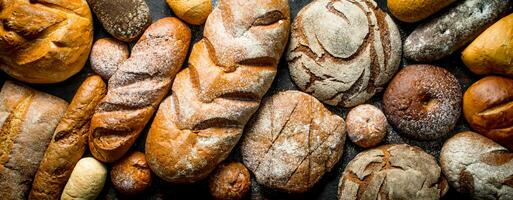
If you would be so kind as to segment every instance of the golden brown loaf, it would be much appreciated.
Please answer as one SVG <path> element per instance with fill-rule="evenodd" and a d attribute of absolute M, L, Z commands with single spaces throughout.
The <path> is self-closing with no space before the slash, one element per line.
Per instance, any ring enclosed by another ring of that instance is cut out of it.
<path fill-rule="evenodd" d="M 19 80 L 32 83 L 53 83 L 63 81 L 81 70 L 86 62 L 91 46 L 93 38 L 93 27 L 91 13 L 85 0 L 2 0 L 0 8 L 0 68 L 8 74 Z"/>
<path fill-rule="evenodd" d="M 387 0 L 387 5 L 391 13 L 397 18 L 402 21 L 411 23 L 419 21 L 424 19 L 432 15 L 445 7 L 458 0 Z"/>
<path fill-rule="evenodd" d="M 129 53 L 128 46 L 124 43 L 115 39 L 111 38 L 103 38 L 96 41 L 95 42 L 92 48 L 90 56 L 90 61 L 92 70 L 98 74 L 107 81 L 115 73 L 119 65 L 120 65 L 129 57 Z"/>
<path fill-rule="evenodd" d="M 146 157 L 151 168 L 157 175 L 167 181 L 174 182 L 195 182 L 205 177 L 222 161 L 226 158 L 239 139 L 246 123 L 258 108 L 262 97 L 270 87 L 275 76 L 278 63 L 288 38 L 290 19 L 288 0 L 257 0 L 253 1 L 239 0 L 222 0 L 207 20 L 204 31 L 205 38 L 195 44 L 189 59 L 189 68 L 182 70 L 175 79 L 172 90 L 172 96 L 163 101 L 146 139 Z"/>
<path fill-rule="evenodd" d="M 214 199 L 221 200 L 236 200 L 243 199 L 248 192 L 251 186 L 251 178 L 250 174 L 248 170 L 242 163 L 236 162 L 229 163 L 220 165 L 216 171 L 212 173 L 209 179 L 209 187 L 210 193 Z"/>
<path fill-rule="evenodd" d="M 462 59 L 466 66 L 473 72 L 480 75 L 487 74 L 501 74 L 513 77 L 513 14 L 510 14 L 497 22 L 486 30 L 469 45 L 462 53 Z"/>
<path fill-rule="evenodd" d="M 476 132 L 480 133 L 511 150 L 513 150 L 513 81 L 512 79 L 495 76 L 489 76 L 478 81 L 468 88 L 463 97 L 463 110 L 465 118 L 469 124 Z"/>
<path fill-rule="evenodd" d="M 176 18 L 163 18 L 151 25 L 145 32 L 137 44 L 133 47 L 131 56 L 119 66 L 108 82 L 108 93 L 100 103 L 91 120 L 91 132 L 89 136 L 89 144 L 90 150 L 94 157 L 103 162 L 112 162 L 122 157 L 134 142 L 169 90 L 174 77 L 182 65 L 189 47 L 191 36 L 190 28 Z"/>
<path fill-rule="evenodd" d="M 0 92 L 0 198 L 6 200 L 13 200 L 26 199 L 34 176 L 37 170 L 39 164 L 51 139 L 58 122 L 65 112 L 67 105 L 65 101 L 58 98 L 32 89 L 10 81 L 6 81 L 3 86 Z"/>
<path fill-rule="evenodd" d="M 116 190 L 124 195 L 135 195 L 142 192 L 148 188 L 151 184 L 151 171 L 146 161 L 144 153 L 140 152 L 132 152 L 114 164 L 112 167 L 110 175 L 111 175 L 111 180 L 113 185 Z"/>
<path fill-rule="evenodd" d="M 84 81 L 76 93 L 67 110 L 57 126 L 52 140 L 45 153 L 35 177 L 29 197 L 29 199 L 40 200 L 46 199 L 51 200 L 59 198 L 64 187 L 75 165 L 83 155 L 86 148 L 87 140 L 91 118 L 97 105 L 106 93 L 106 86 L 100 76 L 91 76 Z"/>
<path fill-rule="evenodd" d="M 195 25 L 199 25 L 204 23 L 209 15 L 212 11 L 212 4 L 211 0 L 166 0 L 168 4 L 176 15 L 181 19 L 191 24 Z"/>

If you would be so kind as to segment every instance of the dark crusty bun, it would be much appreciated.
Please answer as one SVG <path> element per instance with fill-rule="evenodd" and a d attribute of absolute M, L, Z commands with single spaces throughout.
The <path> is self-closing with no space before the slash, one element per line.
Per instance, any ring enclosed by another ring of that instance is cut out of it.
<path fill-rule="evenodd" d="M 64 100 L 58 98 L 10 81 L 6 81 L 3 86 L 0 92 L 0 199 L 7 200 L 14 200 L 27 199 L 28 193 L 34 176 L 42 159 L 46 149 L 52 138 L 55 129 L 59 121 L 64 114 L 68 105 Z"/>
<path fill-rule="evenodd" d="M 336 106 L 351 107 L 361 104 L 368 100 L 383 89 L 388 82 L 398 70 L 401 59 L 402 48 L 400 33 L 391 17 L 379 8 L 374 0 L 351 1 L 343 0 L 318 0 L 311 3 L 303 8 L 299 13 L 292 26 L 292 33 L 287 56 L 291 78 L 301 90 L 312 95 L 324 103 Z"/>
<path fill-rule="evenodd" d="M 265 99 L 261 107 L 247 126 L 241 146 L 241 153 L 245 164 L 255 175 L 257 182 L 267 187 L 291 193 L 300 193 L 305 192 L 314 186 L 326 172 L 330 171 L 339 160 L 342 154 L 346 137 L 344 120 L 330 111 L 320 102 L 312 96 L 298 91 L 285 91 Z"/>
<path fill-rule="evenodd" d="M 97 105 L 106 93 L 106 85 L 100 76 L 91 76 L 86 79 L 79 88 L 55 130 L 53 138 L 44 155 L 32 184 L 32 188 L 30 192 L 29 199 L 39 200 L 46 199 L 51 200 L 59 198 L 64 187 L 74 167 L 84 153 L 87 145 L 87 137 L 89 132 L 90 120 Z"/>
<path fill-rule="evenodd" d="M 117 162 L 113 165 L 110 174 L 112 183 L 115 189 L 119 192 L 127 196 L 131 195 L 135 195 L 140 193 L 147 189 L 151 184 L 152 179 L 151 176 L 151 171 L 146 161 L 144 153 L 140 152 L 134 152 L 129 154 Z"/>
<path fill-rule="evenodd" d="M 465 118 L 471 127 L 473 129 L 477 132 L 512 150 L 513 150 L 513 80 L 508 78 L 493 76 L 488 76 L 476 82 L 470 87 L 466 91 L 463 98 L 463 110 Z"/>
<path fill-rule="evenodd" d="M 509 200 L 513 199 L 513 153 L 500 145 L 481 135 L 473 132 L 463 132 L 455 135 L 446 141 L 442 148 L 440 155 L 440 162 L 442 170 L 451 186 L 461 193 L 470 195 L 472 199 L 495 200 Z"/>
<path fill-rule="evenodd" d="M 209 189 L 211 194 L 214 199 L 221 200 L 234 200 L 243 199 L 248 192 L 251 186 L 251 179 L 250 174 L 247 168 L 241 163 L 235 162 L 231 162 L 233 163 L 221 164 L 217 170 L 212 173 L 209 179 Z"/>
<path fill-rule="evenodd" d="M 451 73 L 444 69 L 436 66 L 428 65 L 411 65 L 402 69 L 394 78 L 389 85 L 384 94 L 383 100 L 385 113 L 390 123 L 402 134 L 411 138 L 421 140 L 433 140 L 444 136 L 453 129 L 461 113 L 461 105 L 462 93 L 461 88 L 457 80 Z"/>

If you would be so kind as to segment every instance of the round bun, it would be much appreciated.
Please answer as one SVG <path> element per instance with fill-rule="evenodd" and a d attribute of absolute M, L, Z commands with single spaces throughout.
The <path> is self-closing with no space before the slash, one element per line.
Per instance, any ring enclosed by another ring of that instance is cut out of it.
<path fill-rule="evenodd" d="M 489 76 L 478 81 L 468 88 L 464 95 L 463 102 L 463 110 L 465 118 L 473 130 L 488 137 L 498 143 L 512 150 L 513 150 L 513 81 L 512 79 L 495 76 Z"/>
<path fill-rule="evenodd" d="M 133 195 L 141 193 L 149 187 L 151 183 L 151 171 L 146 161 L 144 153 L 138 152 L 133 152 L 119 161 L 113 165 L 111 172 L 111 177 L 112 183 L 115 189 L 119 192 L 125 195 Z"/>
<path fill-rule="evenodd" d="M 54 83 L 63 81 L 77 73 L 84 67 L 90 51 L 93 39 L 93 27 L 92 16 L 86 0 L 44 1 L 11 0 L 4 5 L 0 5 L 0 69 L 16 79 L 31 83 Z"/>
<path fill-rule="evenodd" d="M 214 199 L 225 200 L 233 200 L 242 199 L 246 195 L 250 188 L 251 184 L 251 179 L 250 174 L 248 170 L 243 164 L 236 162 L 225 164 L 221 164 L 215 172 L 210 176 L 209 181 L 209 189 L 211 194 Z"/>
<path fill-rule="evenodd" d="M 347 165 L 340 179 L 338 190 L 338 195 L 339 199 L 349 200 L 372 199 L 411 199 L 438 200 L 448 191 L 448 185 L 447 181 L 443 175 L 440 167 L 433 156 L 425 152 L 420 148 L 403 144 L 397 145 L 388 145 L 382 146 L 360 153 L 352 160 Z"/>
<path fill-rule="evenodd" d="M 402 48 L 400 34 L 393 20 L 386 13 L 379 9 L 373 0 L 353 1 L 341 1 L 319 0 L 311 3 L 302 9 L 293 23 L 287 58 L 290 72 L 292 79 L 301 90 L 310 94 L 327 104 L 344 107 L 352 107 L 364 103 L 381 90 L 397 71 L 400 63 Z"/>
<path fill-rule="evenodd" d="M 461 88 L 457 80 L 451 73 L 444 69 L 436 66 L 428 65 L 410 65 L 401 70 L 390 83 L 384 94 L 383 100 L 385 113 L 390 123 L 402 134 L 413 139 L 424 140 L 432 140 L 440 138 L 447 135 L 454 127 L 461 113 L 461 103 L 462 95 Z"/>
<path fill-rule="evenodd" d="M 168 4 L 176 15 L 181 19 L 185 21 L 190 24 L 196 25 L 200 25 L 204 23 L 209 15 L 212 11 L 212 4 L 211 0 L 166 0 Z"/>
<path fill-rule="evenodd" d="M 365 105 L 360 105 L 352 109 L 347 115 L 346 122 L 348 135 L 351 141 L 361 147 L 366 148 L 375 146 L 381 142 L 385 136 L 388 128 L 388 123 L 385 116 L 381 110 L 374 106 L 367 104 L 363 104 Z"/>

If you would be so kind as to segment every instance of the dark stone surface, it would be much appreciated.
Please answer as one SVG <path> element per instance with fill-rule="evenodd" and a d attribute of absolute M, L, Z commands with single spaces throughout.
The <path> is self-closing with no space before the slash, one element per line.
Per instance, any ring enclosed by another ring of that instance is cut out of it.
<path fill-rule="evenodd" d="M 337 199 L 337 188 L 340 175 L 348 162 L 364 149 L 352 144 L 347 138 L 343 156 L 340 162 L 333 168 L 332 172 L 326 174 L 313 189 L 306 193 L 299 195 L 284 194 L 259 186 L 253 178 L 251 192 L 246 199 L 326 199 L 333 200 Z M 187 185 L 175 185 L 167 183 L 154 176 L 154 181 L 151 188 L 145 193 L 135 197 L 123 197 L 115 192 L 108 177 L 107 183 L 99 199 L 209 199 L 208 186 L 205 181 Z M 39 90 L 44 91 L 62 98 L 69 102 L 82 81 L 89 75 L 93 73 L 88 63 L 81 72 L 62 83 L 42 85 L 29 85 Z M 468 125 L 461 116 L 458 124 L 448 137 L 433 141 L 416 141 L 403 137 L 393 130 L 389 131 L 384 143 L 406 143 L 419 146 L 438 159 L 439 153 L 444 141 L 449 137 L 463 130 L 468 130 Z M 460 50 L 452 55 L 436 63 L 431 63 L 445 68 L 457 77 L 464 91 L 478 78 L 466 68 L 460 59 Z M 278 74 L 268 95 L 285 90 L 298 90 L 290 78 L 286 62 L 282 59 L 279 65 Z M 172 12 L 167 5 L 164 0 L 146 0 L 151 11 L 153 21 L 168 16 L 173 16 Z M 293 18 L 295 17 L 300 9 L 310 2 L 310 0 L 289 0 Z M 395 19 L 401 31 L 403 41 L 417 24 L 402 23 Z M 95 40 L 105 37 L 110 37 L 95 18 Z M 145 138 L 150 122 L 132 149 L 144 151 Z M 201 39 L 203 28 L 199 26 L 192 26 L 194 43 Z M 467 199 L 456 193 L 452 188 L 443 199 Z M 383 93 L 381 92 L 368 102 L 382 108 L 381 100 Z M 237 145 L 228 160 L 242 161 Z M 345 118 L 348 110 L 332 107 L 328 108 Z M 12 79 L 0 70 L 0 86 L 7 79 Z M 386 0 L 377 0 L 379 6 L 386 11 Z M 407 61 L 403 58 L 402 66 L 413 63 Z M 89 151 L 85 154 L 90 156 Z"/>

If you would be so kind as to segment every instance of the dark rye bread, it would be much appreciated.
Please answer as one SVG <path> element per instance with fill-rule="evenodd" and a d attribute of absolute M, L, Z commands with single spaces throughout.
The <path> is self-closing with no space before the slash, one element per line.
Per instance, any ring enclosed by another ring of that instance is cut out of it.
<path fill-rule="evenodd" d="M 151 23 L 151 17 L 149 8 L 144 0 L 87 0 L 93 11 L 107 32 L 108 32 L 117 39 L 123 41 L 128 42 L 136 40 Z"/>
<path fill-rule="evenodd" d="M 390 16 L 377 7 L 376 3 L 372 0 L 360 0 L 356 1 L 342 0 L 318 0 L 311 3 L 300 11 L 292 27 L 292 34 L 287 57 L 290 73 L 293 80 L 301 90 L 310 94 L 327 104 L 345 107 L 351 107 L 361 104 L 370 99 L 373 95 L 381 90 L 397 71 L 400 63 L 402 45 L 399 31 Z"/>
<path fill-rule="evenodd" d="M 423 151 L 421 148 L 404 144 L 394 144 L 381 146 L 358 154 L 355 158 L 348 163 L 340 179 L 338 190 L 338 200 L 364 200 L 387 199 L 405 199 L 439 200 L 448 190 L 448 185 L 447 181 L 443 175 L 440 167 L 433 156 Z"/>
<path fill-rule="evenodd" d="M 512 0 L 465 0 L 458 3 L 441 15 L 426 23 L 418 26 L 407 38 L 404 43 L 404 54 L 406 58 L 420 62 L 428 62 L 438 60 L 453 53 L 470 42 L 482 32 L 510 10 L 513 4 Z"/>
<path fill-rule="evenodd" d="M 433 65 L 409 65 L 402 69 L 394 78 L 390 83 L 383 96 L 384 111 L 390 123 L 402 134 L 411 138 L 421 140 L 433 140 L 445 136 L 453 129 L 461 113 L 462 92 L 458 81 L 451 73 L 444 69 Z"/>
<path fill-rule="evenodd" d="M 299 193 L 306 192 L 315 185 L 325 173 L 330 171 L 339 160 L 342 154 L 346 137 L 344 120 L 327 109 L 323 104 L 313 97 L 305 93 L 297 91 L 285 91 L 272 96 L 265 100 L 259 110 L 248 124 L 242 140 L 241 151 L 244 163 L 254 174 L 258 182 L 268 187 L 291 193 Z"/>
<path fill-rule="evenodd" d="M 6 81 L 3 86 L 0 92 L 0 198 L 4 200 L 14 200 L 27 199 L 28 193 L 34 176 L 38 168 L 39 164 L 52 137 L 56 126 L 60 119 L 63 115 L 68 105 L 65 101 L 58 98 L 32 89 L 10 81 Z"/>
<path fill-rule="evenodd" d="M 67 109 L 63 117 L 60 121 L 55 130 L 53 138 L 46 151 L 37 171 L 29 196 L 29 200 L 51 200 L 58 199 L 76 164 L 83 155 L 86 149 L 88 132 L 89 132 L 90 120 L 97 105 L 106 93 L 106 85 L 100 76 L 94 75 L 87 78 L 80 86 Z"/>
<path fill-rule="evenodd" d="M 513 153 L 500 145 L 483 136 L 473 132 L 462 132 L 447 140 L 441 151 L 440 157 L 440 161 L 443 172 L 451 186 L 461 193 L 468 194 L 474 199 L 499 200 L 506 200 L 513 199 Z"/>

